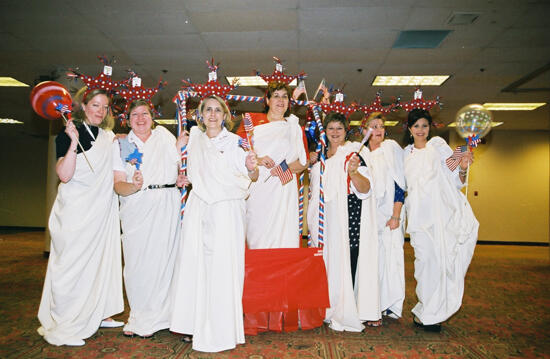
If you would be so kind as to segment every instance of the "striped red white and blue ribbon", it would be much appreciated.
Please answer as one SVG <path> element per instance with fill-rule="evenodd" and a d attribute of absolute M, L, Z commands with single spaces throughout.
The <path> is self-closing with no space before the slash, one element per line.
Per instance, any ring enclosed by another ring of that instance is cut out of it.
<path fill-rule="evenodd" d="M 175 101 L 177 106 L 176 119 L 178 124 L 177 131 L 178 136 L 184 131 L 187 123 L 186 106 L 187 95 L 185 92 L 179 91 Z M 187 143 L 181 150 L 181 161 L 180 174 L 186 175 L 187 167 L 187 158 L 188 154 L 187 149 Z M 181 199 L 180 214 L 180 218 L 183 219 L 187 197 L 188 197 L 188 191 L 186 186 L 183 186 L 181 190 Z"/>
<path fill-rule="evenodd" d="M 229 100 L 243 102 L 255 102 L 259 103 L 264 101 L 264 97 L 238 95 L 237 95 L 226 94 L 226 100 Z M 199 97 L 200 95 L 199 93 L 192 91 L 179 91 L 177 97 L 181 97 L 183 93 L 190 97 Z M 308 105 L 308 101 L 302 100 L 297 100 L 291 99 L 292 103 L 299 106 L 304 106 Z"/>
<path fill-rule="evenodd" d="M 319 157 L 320 164 L 319 205 L 318 240 L 318 247 L 323 249 L 324 245 L 324 241 L 325 203 L 324 199 L 323 178 L 326 162 L 325 154 L 326 144 L 326 135 L 322 123 L 319 112 L 321 107 L 318 106 L 312 106 L 311 108 L 320 133 L 316 151 Z"/>
<path fill-rule="evenodd" d="M 305 174 L 303 170 L 299 177 L 299 237 L 301 240 L 302 236 L 304 219 L 303 214 L 304 216 L 304 180 Z"/>

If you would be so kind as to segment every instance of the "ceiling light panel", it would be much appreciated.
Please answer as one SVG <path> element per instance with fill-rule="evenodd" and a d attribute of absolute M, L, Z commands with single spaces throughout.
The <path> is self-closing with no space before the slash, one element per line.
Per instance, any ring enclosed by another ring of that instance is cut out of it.
<path fill-rule="evenodd" d="M 425 76 L 377 76 L 372 83 L 372 86 L 440 86 L 451 76 L 447 75 L 427 75 Z"/>
<path fill-rule="evenodd" d="M 547 103 L 484 103 L 483 106 L 485 109 L 495 111 L 530 111 L 545 105 Z"/>
<path fill-rule="evenodd" d="M 11 77 L 0 77 L 0 86 L 9 87 L 28 87 L 30 86 L 26 84 L 15 79 Z"/>

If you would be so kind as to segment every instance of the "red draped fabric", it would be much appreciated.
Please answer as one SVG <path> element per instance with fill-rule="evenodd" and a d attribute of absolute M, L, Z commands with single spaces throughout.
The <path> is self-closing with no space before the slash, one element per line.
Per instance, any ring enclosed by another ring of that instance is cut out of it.
<path fill-rule="evenodd" d="M 311 329 L 322 325 L 326 308 L 329 307 L 328 286 L 325 267 L 322 255 L 322 250 L 315 248 L 282 248 L 280 249 L 264 249 L 246 250 L 245 259 L 245 277 L 243 299 L 243 310 L 245 314 L 245 333 L 249 335 L 255 335 L 259 332 L 270 330 L 277 331 L 297 331 L 299 321 L 302 329 Z"/>

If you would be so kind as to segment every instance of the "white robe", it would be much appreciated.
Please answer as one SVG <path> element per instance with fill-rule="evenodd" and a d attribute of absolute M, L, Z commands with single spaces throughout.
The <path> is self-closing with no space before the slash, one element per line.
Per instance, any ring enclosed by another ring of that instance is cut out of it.
<path fill-rule="evenodd" d="M 90 337 L 97 331 L 102 320 L 123 311 L 120 231 L 117 199 L 113 189 L 111 145 L 114 133 L 99 129 L 98 136 L 86 154 L 95 172 L 91 171 L 82 153 L 77 155 L 76 168 L 73 177 L 66 183 L 61 183 L 49 219 L 49 228 L 52 238 L 50 254 L 38 316 L 41 326 L 38 331 L 50 344 L 63 345 Z"/>
<path fill-rule="evenodd" d="M 462 185 L 458 177 L 458 168 L 452 173 L 444 162 L 453 152 L 441 137 L 433 137 L 423 149 L 417 149 L 410 145 L 405 148 L 404 168 L 408 194 L 405 202 L 408 218 L 407 231 L 411 237 L 411 243 L 415 252 L 415 278 L 417 282 L 416 293 L 419 301 L 411 312 L 425 325 L 435 324 L 445 321 L 460 308 L 464 290 L 464 279 L 475 248 L 479 225 L 465 196 L 459 189 Z"/>
<path fill-rule="evenodd" d="M 376 204 L 371 192 L 364 194 L 358 192 L 350 181 L 352 190 L 362 201 L 361 219 L 358 260 L 355 281 L 355 290 L 352 282 L 348 224 L 348 206 L 347 169 L 344 165 L 346 156 L 359 150 L 359 143 L 348 142 L 344 145 L 339 147 L 336 153 L 326 161 L 325 171 L 323 177 L 323 186 L 325 198 L 325 219 L 323 257 L 326 265 L 329 290 L 330 308 L 327 309 L 325 321 L 329 322 L 332 329 L 340 331 L 351 331 L 360 332 L 365 328 L 360 322 L 380 320 L 381 316 L 379 297 L 378 270 L 378 239 L 376 225 Z M 320 167 L 319 161 L 312 167 L 310 183 L 311 197 L 308 207 L 308 225 L 314 246 L 318 245 L 317 241 L 318 235 Z M 372 182 L 368 168 L 361 166 L 358 171 Z M 360 155 L 366 155 L 364 149 Z"/>
<path fill-rule="evenodd" d="M 170 330 L 179 333 L 193 334 L 193 349 L 205 352 L 217 352 L 234 348 L 245 341 L 242 302 L 244 275 L 245 219 L 245 200 L 250 182 L 245 164 L 246 153 L 238 146 L 239 136 L 224 130 L 214 138 L 210 139 L 199 128 L 194 127 L 191 131 L 188 147 L 188 177 L 193 186 L 186 208 L 182 226 L 182 244 L 179 251 L 176 276 L 174 283 L 174 304 L 171 321 Z"/>
<path fill-rule="evenodd" d="M 144 183 L 141 190 L 128 196 L 120 196 L 120 214 L 123 236 L 124 264 L 124 276 L 126 292 L 130 307 L 130 316 L 123 330 L 146 336 L 169 327 L 171 305 L 170 287 L 173 274 L 178 245 L 180 193 L 177 188 L 146 189 L 148 185 L 174 184 L 176 180 L 180 158 L 175 144 L 176 139 L 170 132 L 158 125 L 144 144 L 131 130 L 127 140 L 134 142 L 143 154 L 141 168 Z M 125 168 L 128 182 L 132 182 L 135 167 L 127 162 Z M 118 149 L 118 141 L 113 144 Z"/>
<path fill-rule="evenodd" d="M 398 228 L 392 230 L 385 224 L 393 215 L 395 183 L 405 191 L 405 182 L 403 170 L 403 150 L 394 140 L 384 140 L 378 148 L 373 151 L 369 151 L 365 159 L 367 165 L 370 169 L 373 177 L 373 192 L 377 205 L 377 223 L 379 242 L 379 259 L 380 303 L 382 312 L 388 309 L 394 313 L 396 317 L 401 317 L 405 293 L 404 260 L 403 246 L 404 242 L 404 208 L 402 209 Z"/>
<path fill-rule="evenodd" d="M 270 175 L 270 170 L 260 165 L 258 180 L 250 185 L 250 195 L 246 202 L 247 243 L 250 249 L 281 248 L 299 248 L 298 190 L 296 177 L 294 174 L 292 181 L 283 186 L 280 180 L 275 175 L 267 179 Z M 276 121 L 254 127 L 254 149 L 259 157 L 270 156 L 277 166 L 285 158 L 288 165 L 298 159 L 303 166 L 307 160 L 303 142 L 303 133 L 296 116 L 291 115 L 284 121 Z"/>

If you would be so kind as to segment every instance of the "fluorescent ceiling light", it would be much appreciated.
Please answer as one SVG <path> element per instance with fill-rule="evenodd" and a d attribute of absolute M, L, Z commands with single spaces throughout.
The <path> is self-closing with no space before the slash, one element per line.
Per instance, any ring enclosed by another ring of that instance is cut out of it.
<path fill-rule="evenodd" d="M 386 120 L 384 123 L 384 126 L 390 127 L 395 126 L 400 123 L 398 122 L 400 121 L 390 121 Z M 350 124 L 350 126 L 359 126 L 361 125 L 362 121 L 351 121 Z"/>
<path fill-rule="evenodd" d="M 0 124 L 23 124 L 23 122 L 12 119 L 4 118 L 0 118 Z"/>
<path fill-rule="evenodd" d="M 545 105 L 547 103 L 483 103 L 483 107 L 488 110 L 499 111 L 526 111 L 533 110 L 540 107 Z"/>
<path fill-rule="evenodd" d="M 440 86 L 451 76 L 447 75 L 428 75 L 426 76 L 377 76 L 372 83 L 372 86 Z"/>
<path fill-rule="evenodd" d="M 495 127 L 499 126 L 503 124 L 503 122 L 494 122 L 494 120 L 491 124 L 492 129 L 494 127 Z M 453 122 L 449 124 L 448 123 L 447 127 L 456 127 L 456 122 Z"/>
<path fill-rule="evenodd" d="M 229 84 L 233 84 L 233 81 L 236 81 L 235 85 L 243 87 L 246 86 L 263 87 L 267 87 L 267 83 L 259 76 L 226 76 L 226 79 Z M 288 85 L 292 86 L 296 86 L 297 84 L 297 80 L 295 79 Z"/>
<path fill-rule="evenodd" d="M 167 125 L 177 125 L 177 120 L 173 119 L 155 119 L 154 122 L 158 124 Z"/>
<path fill-rule="evenodd" d="M 15 79 L 11 77 L 0 77 L 0 86 L 11 87 L 28 87 L 30 86 L 26 84 Z"/>

